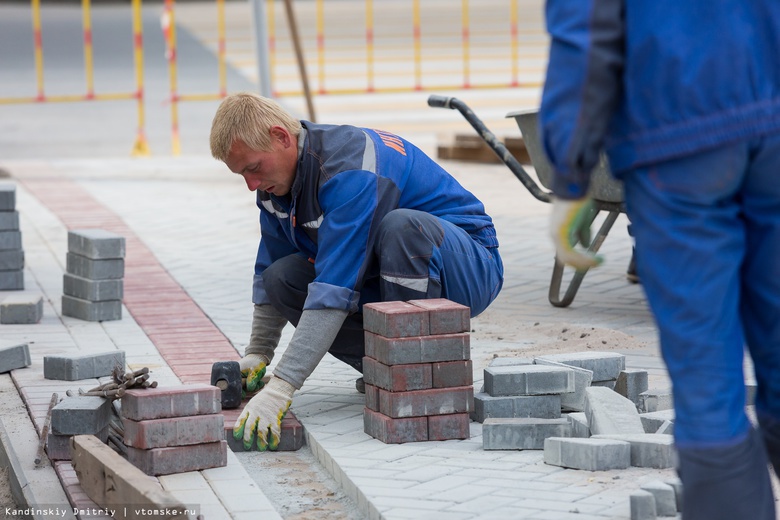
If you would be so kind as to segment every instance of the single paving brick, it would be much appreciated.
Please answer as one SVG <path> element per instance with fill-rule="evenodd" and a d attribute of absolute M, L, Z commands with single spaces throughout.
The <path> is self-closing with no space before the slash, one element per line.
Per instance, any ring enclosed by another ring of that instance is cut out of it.
<path fill-rule="evenodd" d="M 594 435 L 603 434 L 644 434 L 644 427 L 633 402 L 613 391 L 603 387 L 591 387 L 586 390 L 586 413 L 591 431 Z"/>
<path fill-rule="evenodd" d="M 125 371 L 125 351 L 115 350 L 101 353 L 64 356 L 43 356 L 43 373 L 45 379 L 72 381 L 110 376 L 115 368 L 119 366 L 121 373 Z"/>
<path fill-rule="evenodd" d="M 31 361 L 28 343 L 0 342 L 0 373 L 5 373 L 15 369 L 26 367 L 31 365 Z"/>
<path fill-rule="evenodd" d="M 135 448 L 145 449 L 207 443 L 224 440 L 224 416 L 220 414 L 201 415 L 136 421 L 123 418 L 124 434 L 124 443 Z"/>
<path fill-rule="evenodd" d="M 484 381 L 485 391 L 492 396 L 527 395 L 560 394 L 562 393 L 573 392 L 575 388 L 573 371 L 567 368 L 538 365 L 518 365 L 512 366 L 487 367 L 484 371 Z"/>
<path fill-rule="evenodd" d="M 0 231 L 0 250 L 18 250 L 22 249 L 22 240 L 20 231 Z"/>
<path fill-rule="evenodd" d="M 101 229 L 80 229 L 68 231 L 68 251 L 75 254 L 92 259 L 116 259 L 125 257 L 125 238 L 120 235 Z"/>
<path fill-rule="evenodd" d="M 20 290 L 24 290 L 24 278 L 23 271 L 21 268 L 17 270 L 0 271 L 0 291 Z"/>
<path fill-rule="evenodd" d="M 364 330 L 388 338 L 396 338 L 429 335 L 428 312 L 422 308 L 400 301 L 370 303 L 363 306 L 363 322 Z"/>
<path fill-rule="evenodd" d="M 653 494 L 647 491 L 641 490 L 631 493 L 629 498 L 630 504 L 630 508 L 631 520 L 657 520 L 657 515 L 655 499 Z"/>
<path fill-rule="evenodd" d="M 96 260 L 69 252 L 66 255 L 66 272 L 84 278 L 94 280 L 119 279 L 124 276 L 124 259 L 106 259 Z"/>
<path fill-rule="evenodd" d="M 470 332 L 470 308 L 465 306 L 444 298 L 436 299 L 412 300 L 407 302 L 428 311 L 429 329 L 429 334 L 434 335 L 466 332 Z"/>
<path fill-rule="evenodd" d="M 640 487 L 641 490 L 652 493 L 655 499 L 656 509 L 656 515 L 663 517 L 675 517 L 677 512 L 677 507 L 675 492 L 673 487 L 659 480 L 655 480 L 642 484 Z"/>
<path fill-rule="evenodd" d="M 517 417 L 524 418 L 561 418 L 561 400 L 560 395 L 556 394 L 532 396 L 504 396 L 494 397 L 482 392 L 474 395 L 474 411 L 471 418 L 478 422 L 483 422 L 489 418 L 513 418 Z"/>
<path fill-rule="evenodd" d="M 372 385 L 366 384 L 365 386 L 366 394 L 365 392 L 366 400 L 366 407 L 374 411 L 379 411 L 379 389 Z"/>
<path fill-rule="evenodd" d="M 567 411 L 572 411 L 581 412 L 585 410 L 586 389 L 591 385 L 593 375 L 592 371 L 585 369 L 548 360 L 541 358 L 536 358 L 533 363 L 548 366 L 555 366 L 572 370 L 574 378 L 574 392 L 561 393 L 561 404 L 563 409 Z"/>
<path fill-rule="evenodd" d="M 386 365 L 366 355 L 363 359 L 363 376 L 366 384 L 375 386 L 393 392 L 399 392 L 432 388 L 433 384 L 432 369 L 432 363 L 422 363 L 398 365 Z"/>
<path fill-rule="evenodd" d="M 662 469 L 675 467 L 677 462 L 677 456 L 672 436 L 664 434 L 647 434 L 641 433 L 637 434 L 594 435 L 593 438 L 604 438 L 623 441 L 630 443 L 631 447 L 631 466 L 640 467 Z"/>
<path fill-rule="evenodd" d="M 428 423 L 428 440 L 468 439 L 470 435 L 469 427 L 470 421 L 468 413 L 462 413 L 460 414 L 454 414 L 430 416 L 427 417 Z"/>
<path fill-rule="evenodd" d="M 37 294 L 19 294 L 5 297 L 0 304 L 0 324 L 34 324 L 40 322 L 43 314 L 43 299 L 41 295 Z"/>
<path fill-rule="evenodd" d="M 444 388 L 466 386 L 473 385 L 473 366 L 471 360 L 457 360 L 459 361 L 439 362 L 432 364 L 433 388 Z"/>
<path fill-rule="evenodd" d="M 571 429 L 566 418 L 552 419 L 527 418 L 489 418 L 483 422 L 483 450 L 520 450 L 529 449 L 540 450 L 544 449 L 544 440 L 549 437 L 571 437 Z"/>
<path fill-rule="evenodd" d="M 469 413 L 473 408 L 473 386 L 441 389 L 432 389 L 403 392 L 389 392 L 379 388 L 379 405 L 381 413 L 393 418 L 411 417 L 460 413 Z"/>
<path fill-rule="evenodd" d="M 102 397 L 90 396 L 67 397 L 53 407 L 51 414 L 51 432 L 60 435 L 75 435 L 86 434 L 95 435 L 108 426 L 112 412 L 112 406 L 111 401 Z"/>
<path fill-rule="evenodd" d="M 639 394 L 639 410 L 642 412 L 655 412 L 665 410 L 670 410 L 674 408 L 672 389 L 650 389 Z"/>
<path fill-rule="evenodd" d="M 625 369 L 625 355 L 613 352 L 596 352 L 578 352 L 558 354 L 551 354 L 538 357 L 540 358 L 593 371 L 593 382 L 616 380 L 620 372 Z"/>
<path fill-rule="evenodd" d="M 19 215 L 18 211 L 14 210 L 10 211 L 4 210 L 0 212 L 0 231 L 12 231 L 19 230 Z"/>
<path fill-rule="evenodd" d="M 633 402 L 638 408 L 640 404 L 640 394 L 648 390 L 648 371 L 639 369 L 625 369 L 619 373 L 615 386 L 615 391 Z"/>
<path fill-rule="evenodd" d="M 369 332 L 365 332 L 365 355 L 387 365 L 425 363 L 464 360 L 470 359 L 470 336 L 466 333 L 431 336 L 418 336 L 402 338 L 388 338 Z"/>
<path fill-rule="evenodd" d="M 146 474 L 156 476 L 227 466 L 227 441 L 221 441 L 193 445 L 156 448 L 146 450 L 131 447 L 127 447 L 127 460 Z"/>
<path fill-rule="evenodd" d="M 13 211 L 16 207 L 16 186 L 14 183 L 6 182 L 0 182 L 0 211 Z"/>
<path fill-rule="evenodd" d="M 73 435 L 62 435 L 51 433 L 49 433 L 47 437 L 46 446 L 46 452 L 48 457 L 51 461 L 66 460 L 71 460 L 70 440 Z M 110 430 L 110 426 L 107 426 L 95 435 L 104 443 L 108 441 L 108 435 Z"/>
<path fill-rule="evenodd" d="M 428 440 L 428 417 L 392 418 L 378 412 L 365 408 L 364 411 L 364 432 L 386 444 L 399 444 L 409 442 L 418 442 Z"/>
<path fill-rule="evenodd" d="M 544 440 L 544 463 L 568 468 L 592 471 L 600 471 L 616 469 L 625 469 L 629 467 L 631 460 L 629 443 L 621 441 L 606 439 L 580 438 L 567 438 L 549 437 Z"/>
<path fill-rule="evenodd" d="M 121 413 L 122 417 L 137 421 L 170 417 L 213 414 L 221 411 L 221 394 L 219 388 L 210 385 L 200 384 L 190 384 L 188 385 L 128 390 L 121 399 Z"/>
<path fill-rule="evenodd" d="M 587 415 L 583 412 L 566 413 L 566 417 L 569 421 L 572 431 L 572 437 L 577 438 L 587 438 L 591 437 L 591 432 L 587 420 Z"/>
<path fill-rule="evenodd" d="M 63 294 L 61 302 L 62 315 L 92 322 L 121 320 L 122 312 L 122 304 L 121 300 L 98 301 L 94 302 L 77 298 Z"/>
<path fill-rule="evenodd" d="M 121 300 L 123 296 L 123 279 L 107 280 L 92 280 L 65 273 L 63 276 L 63 293 L 66 295 L 93 302 L 116 300 Z"/>
<path fill-rule="evenodd" d="M 21 249 L 17 249 L 13 250 L 0 250 L 0 271 L 19 271 L 23 269 L 24 265 L 24 251 Z"/>

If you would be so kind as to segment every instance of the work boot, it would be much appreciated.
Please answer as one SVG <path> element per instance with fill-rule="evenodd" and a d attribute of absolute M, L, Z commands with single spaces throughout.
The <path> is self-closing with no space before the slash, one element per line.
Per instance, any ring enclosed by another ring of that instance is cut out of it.
<path fill-rule="evenodd" d="M 356 380 L 355 385 L 358 392 L 362 394 L 365 394 L 365 384 L 364 379 L 365 378 L 361 377 Z"/>
<path fill-rule="evenodd" d="M 632 248 L 632 256 L 627 270 L 626 277 L 629 282 L 636 284 L 640 282 L 639 276 L 636 271 L 635 252 L 635 248 Z"/>

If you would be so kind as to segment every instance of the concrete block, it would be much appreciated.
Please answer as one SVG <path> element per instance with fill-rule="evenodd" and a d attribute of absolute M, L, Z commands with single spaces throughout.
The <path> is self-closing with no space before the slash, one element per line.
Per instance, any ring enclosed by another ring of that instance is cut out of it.
<path fill-rule="evenodd" d="M 43 356 L 43 368 L 44 378 L 49 379 L 71 381 L 103 377 L 112 375 L 114 369 L 120 366 L 121 374 L 125 373 L 125 351 L 115 350 L 101 353 L 65 356 Z"/>
<path fill-rule="evenodd" d="M 599 387 L 591 387 L 586 390 L 586 413 L 591 431 L 593 435 L 602 434 L 631 434 L 635 433 L 644 434 L 644 427 L 634 404 L 626 398 L 607 388 Z"/>
<path fill-rule="evenodd" d="M 675 416 L 673 408 L 668 410 L 661 410 L 656 412 L 640 413 L 640 419 L 643 425 L 645 433 L 655 433 L 667 422 L 674 422 Z"/>
<path fill-rule="evenodd" d="M 14 270 L 0 271 L 0 291 L 17 290 L 24 290 L 24 278 L 23 271 L 21 268 L 18 270 Z"/>
<path fill-rule="evenodd" d="M 137 421 L 162 418 L 212 414 L 221 412 L 221 393 L 218 387 L 202 384 L 190 384 L 188 385 L 128 390 L 121 399 L 122 403 L 121 412 L 122 417 Z"/>
<path fill-rule="evenodd" d="M 83 256 L 68 252 L 66 255 L 66 272 L 84 278 L 94 280 L 119 279 L 124 276 L 124 259 L 114 259 L 94 260 Z"/>
<path fill-rule="evenodd" d="M 16 186 L 14 183 L 6 182 L 0 182 L 0 211 L 13 211 L 16 207 Z"/>
<path fill-rule="evenodd" d="M 544 462 L 547 464 L 575 469 L 594 471 L 600 471 L 618 469 L 627 469 L 630 465 L 630 444 L 626 442 L 607 439 L 579 438 L 567 438 L 549 437 L 544 440 Z"/>
<path fill-rule="evenodd" d="M 364 411 L 364 432 L 386 444 L 399 444 L 409 442 L 418 442 L 428 440 L 428 417 L 422 417 L 392 418 L 381 413 L 366 408 Z"/>
<path fill-rule="evenodd" d="M 654 412 L 662 410 L 668 410 L 674 408 L 673 398 L 671 389 L 651 389 L 639 394 L 639 410 L 642 412 Z"/>
<path fill-rule="evenodd" d="M 124 443 L 135 448 L 144 449 L 209 443 L 224 440 L 224 416 L 220 414 L 203 415 L 136 421 L 123 418 L 124 434 Z"/>
<path fill-rule="evenodd" d="M 105 280 L 92 280 L 65 273 L 63 276 L 63 294 L 73 297 L 94 302 L 116 300 L 121 300 L 123 297 L 123 279 Z"/>
<path fill-rule="evenodd" d="M 4 250 L 0 251 L 0 271 L 21 271 L 24 267 L 24 251 L 20 248 L 15 250 Z"/>
<path fill-rule="evenodd" d="M 664 481 L 664 482 L 672 487 L 675 493 L 676 509 L 678 512 L 682 512 L 683 508 L 683 487 L 682 483 L 680 479 L 676 477 L 672 477 Z"/>
<path fill-rule="evenodd" d="M 12 231 L 19 230 L 19 215 L 18 211 L 14 210 L 10 211 L 4 210 L 0 212 L 0 231 Z"/>
<path fill-rule="evenodd" d="M 0 373 L 5 373 L 15 369 L 26 367 L 31 365 L 31 361 L 28 344 L 22 343 L 0 342 Z"/>
<path fill-rule="evenodd" d="M 431 336 L 420 336 L 401 338 L 387 338 L 366 331 L 365 336 L 365 355 L 387 365 L 426 363 L 462 360 L 470 359 L 470 336 L 466 333 Z"/>
<path fill-rule="evenodd" d="M 567 368 L 553 367 L 538 365 L 515 365 L 517 366 L 487 367 L 484 371 L 484 381 L 485 391 L 491 396 L 528 395 L 559 394 L 575 391 L 573 371 Z"/>
<path fill-rule="evenodd" d="M 290 410 L 282 419 L 280 441 L 277 451 L 298 451 L 304 444 L 304 434 L 302 425 Z M 234 421 L 230 421 L 230 424 L 225 423 L 224 428 L 224 439 L 227 443 L 228 448 L 235 452 L 245 452 L 242 439 L 236 440 L 233 436 L 233 429 Z M 255 442 L 252 447 L 252 451 L 257 451 L 257 445 Z"/>
<path fill-rule="evenodd" d="M 370 303 L 363 306 L 363 318 L 364 330 L 388 338 L 397 338 L 427 335 L 429 330 L 428 317 L 428 312 L 420 307 L 404 302 L 396 301 Z"/>
<path fill-rule="evenodd" d="M 0 303 L 0 324 L 34 324 L 40 322 L 43 314 L 43 299 L 41 295 L 37 294 L 15 294 L 5 297 Z"/>
<path fill-rule="evenodd" d="M 572 437 L 577 438 L 587 438 L 591 437 L 591 433 L 586 414 L 583 412 L 572 412 L 565 415 L 569 422 L 572 432 Z"/>
<path fill-rule="evenodd" d="M 474 411 L 471 418 L 477 422 L 483 422 L 489 418 L 561 418 L 561 412 L 560 395 L 556 394 L 531 396 L 505 396 L 493 397 L 486 393 L 477 393 L 474 397 Z"/>
<path fill-rule="evenodd" d="M 677 457 L 672 435 L 659 434 L 627 434 L 625 435 L 594 435 L 593 438 L 605 438 L 624 441 L 631 443 L 631 466 L 640 467 L 662 469 L 675 467 L 677 462 Z"/>
<path fill-rule="evenodd" d="M 120 235 L 101 229 L 80 229 L 68 231 L 68 252 L 95 260 L 104 259 L 116 259 L 125 257 L 125 238 Z"/>
<path fill-rule="evenodd" d="M 593 382 L 611 380 L 616 380 L 620 372 L 625 369 L 625 355 L 613 352 L 597 352 L 578 352 L 546 355 L 537 357 L 537 359 L 543 359 L 577 367 L 589 370 L 593 372 Z"/>
<path fill-rule="evenodd" d="M 366 400 L 366 407 L 374 411 L 379 411 L 379 389 L 372 385 L 366 384 L 365 386 L 366 394 L 365 392 Z"/>
<path fill-rule="evenodd" d="M 631 520 L 655 520 L 657 519 L 655 498 L 653 494 L 647 491 L 640 490 L 630 494 L 630 510 Z"/>
<path fill-rule="evenodd" d="M 161 511 L 154 517 L 160 520 L 187 518 L 187 507 L 162 488 L 159 483 L 152 479 L 94 436 L 73 436 L 71 443 L 73 458 L 72 463 L 82 489 L 92 501 L 104 508 L 116 509 L 129 512 L 123 517 L 129 520 L 142 520 L 150 518 L 146 513 L 151 509 Z M 127 508 L 130 503 L 139 508 Z"/>
<path fill-rule="evenodd" d="M 363 360 L 363 375 L 365 383 L 392 392 L 400 392 L 433 388 L 432 368 L 432 363 L 422 363 L 398 365 L 386 365 L 367 356 Z"/>
<path fill-rule="evenodd" d="M 465 306 L 444 298 L 436 299 L 414 300 L 407 302 L 428 311 L 428 315 L 429 329 L 428 334 L 433 335 L 457 333 L 466 332 L 470 332 L 470 308 Z"/>
<path fill-rule="evenodd" d="M 469 425 L 470 421 L 467 413 L 455 414 L 431 416 L 427 416 L 428 426 L 428 440 L 434 441 L 435 440 L 466 439 L 470 438 Z"/>
<path fill-rule="evenodd" d="M 102 301 L 94 302 L 66 295 L 62 295 L 61 306 L 63 315 L 91 322 L 121 320 L 122 308 L 122 303 L 120 300 Z"/>
<path fill-rule="evenodd" d="M 0 250 L 18 250 L 22 249 L 21 231 L 0 231 Z"/>
<path fill-rule="evenodd" d="M 619 373 L 616 381 L 614 390 L 634 403 L 638 408 L 640 403 L 640 394 L 648 390 L 648 374 L 646 370 L 636 369 L 625 369 Z"/>
<path fill-rule="evenodd" d="M 46 446 L 46 451 L 48 458 L 52 461 L 67 460 L 71 460 L 71 452 L 70 443 L 71 435 L 61 435 L 49 433 L 47 437 Z M 107 426 L 95 435 L 102 443 L 107 443 L 108 439 L 108 435 L 110 430 L 109 426 Z"/>
<path fill-rule="evenodd" d="M 454 388 L 420 390 L 405 392 L 389 392 L 379 388 L 379 412 L 392 418 L 413 417 L 435 415 L 440 415 L 471 412 L 474 408 L 473 399 L 473 387 L 458 387 Z"/>
<path fill-rule="evenodd" d="M 526 365 L 530 365 L 534 364 L 534 358 L 526 358 L 504 357 L 496 357 L 490 361 L 488 367 L 501 366 L 509 366 Z"/>
<path fill-rule="evenodd" d="M 571 431 L 567 419 L 562 418 L 556 419 L 522 418 L 489 418 L 483 422 L 483 449 L 487 450 L 530 449 L 540 450 L 544 449 L 544 440 L 549 437 L 571 437 Z"/>
<path fill-rule="evenodd" d="M 471 360 L 461 360 L 457 361 L 432 363 L 432 382 L 434 388 L 447 388 L 473 385 L 473 366 Z"/>
<path fill-rule="evenodd" d="M 102 397 L 90 396 L 67 397 L 53 407 L 51 413 L 51 432 L 60 435 L 79 435 L 83 434 L 94 435 L 108 426 L 112 412 L 111 401 Z"/>
<path fill-rule="evenodd" d="M 536 358 L 533 363 L 541 365 L 562 367 L 573 371 L 574 381 L 574 391 L 569 393 L 561 393 L 561 405 L 564 410 L 582 412 L 585 408 L 585 391 L 591 384 L 593 375 L 592 371 L 585 369 L 548 360 L 541 358 Z"/>
<path fill-rule="evenodd" d="M 227 466 L 227 442 L 223 440 L 215 442 L 183 446 L 176 446 L 150 449 L 146 450 L 128 447 L 127 460 L 146 474 L 156 476 Z"/>
<path fill-rule="evenodd" d="M 677 512 L 675 491 L 671 486 L 659 480 L 655 480 L 641 485 L 639 489 L 649 492 L 654 496 L 656 507 L 656 515 L 662 517 L 675 517 Z"/>

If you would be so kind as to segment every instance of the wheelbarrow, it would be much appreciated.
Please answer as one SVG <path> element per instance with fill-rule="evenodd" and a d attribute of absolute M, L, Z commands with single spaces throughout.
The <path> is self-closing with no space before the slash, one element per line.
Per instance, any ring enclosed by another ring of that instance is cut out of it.
<path fill-rule="evenodd" d="M 456 98 L 437 95 L 431 95 L 428 99 L 428 106 L 458 110 L 487 144 L 498 156 L 532 195 L 541 202 L 551 202 L 551 191 L 553 172 L 542 145 L 538 129 L 538 111 L 511 112 L 506 117 L 516 119 L 527 150 L 541 187 L 536 182 L 509 150 L 496 137 L 464 102 Z M 625 213 L 624 195 L 622 183 L 611 176 L 605 155 L 602 153 L 599 163 L 592 173 L 589 193 L 593 200 L 593 209 L 590 215 L 591 224 L 602 211 L 607 212 L 606 217 L 590 244 L 584 244 L 589 252 L 597 253 L 620 213 Z M 572 303 L 588 269 L 576 270 L 561 298 L 561 286 L 564 273 L 564 264 L 555 257 L 548 296 L 549 302 L 556 307 L 567 307 Z"/>

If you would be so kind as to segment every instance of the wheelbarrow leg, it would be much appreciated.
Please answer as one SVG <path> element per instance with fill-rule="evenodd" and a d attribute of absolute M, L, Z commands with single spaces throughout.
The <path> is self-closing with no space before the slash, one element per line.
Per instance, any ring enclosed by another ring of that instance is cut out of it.
<path fill-rule="evenodd" d="M 582 281 L 589 269 L 580 270 L 576 271 L 573 276 L 562 299 L 560 297 L 561 284 L 564 271 L 564 264 L 558 261 L 556 256 L 553 269 L 548 298 L 550 303 L 556 307 L 566 307 L 570 305 L 574 299 Z M 596 253 L 600 248 L 620 213 L 619 211 L 610 211 L 587 250 L 590 252 Z M 600 210 L 596 210 L 593 214 L 592 222 L 598 214 Z"/>

